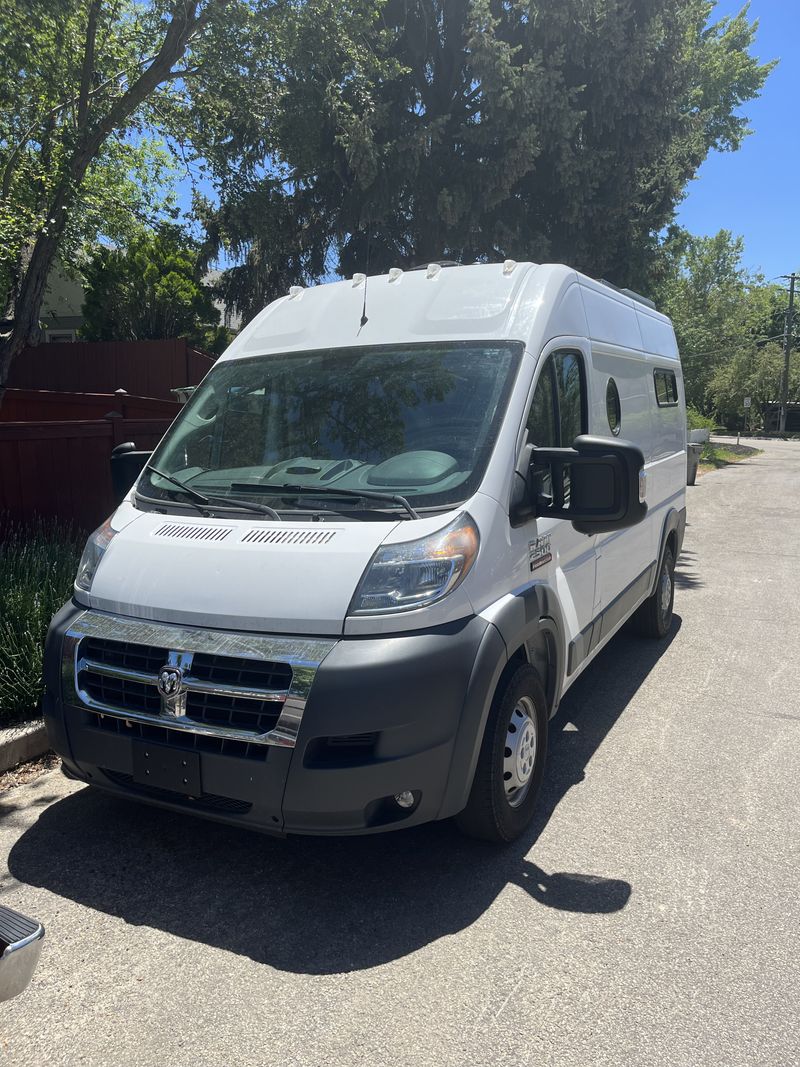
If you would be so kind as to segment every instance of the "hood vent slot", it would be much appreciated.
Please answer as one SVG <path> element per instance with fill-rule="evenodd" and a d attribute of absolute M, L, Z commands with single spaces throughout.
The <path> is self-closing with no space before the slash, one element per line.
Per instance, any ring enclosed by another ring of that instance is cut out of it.
<path fill-rule="evenodd" d="M 300 529 L 261 528 L 249 530 L 242 538 L 242 542 L 264 544 L 321 545 L 330 542 L 334 537 L 337 531 L 328 529 Z"/>
<path fill-rule="evenodd" d="M 218 542 L 224 540 L 231 532 L 231 528 L 215 526 L 205 526 L 197 524 L 189 524 L 169 523 L 161 526 L 155 531 L 153 535 L 177 539 L 188 539 L 198 541 L 211 541 Z"/>

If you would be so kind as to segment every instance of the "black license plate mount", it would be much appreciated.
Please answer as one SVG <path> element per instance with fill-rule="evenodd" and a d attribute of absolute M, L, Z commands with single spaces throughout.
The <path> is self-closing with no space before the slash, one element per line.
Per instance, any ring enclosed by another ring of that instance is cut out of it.
<path fill-rule="evenodd" d="M 200 753 L 182 751 L 167 745 L 155 744 L 139 740 L 133 740 L 133 781 L 138 784 L 180 793 L 189 796 L 197 797 L 202 794 Z"/>

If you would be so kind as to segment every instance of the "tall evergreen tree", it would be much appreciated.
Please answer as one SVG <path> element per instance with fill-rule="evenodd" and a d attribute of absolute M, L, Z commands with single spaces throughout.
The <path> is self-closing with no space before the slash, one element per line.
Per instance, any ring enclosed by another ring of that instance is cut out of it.
<path fill-rule="evenodd" d="M 221 182 L 220 209 L 207 209 L 211 250 L 225 245 L 246 262 L 228 277 L 228 299 L 248 314 L 291 280 L 317 277 L 326 270 L 384 269 L 444 257 L 465 260 L 504 257 L 562 260 L 621 284 L 641 283 L 660 230 L 669 222 L 685 187 L 710 150 L 737 149 L 748 128 L 737 107 L 758 94 L 770 69 L 751 54 L 756 28 L 746 12 L 711 24 L 712 0 L 419 0 L 387 0 L 382 4 L 296 4 L 289 1 L 274 76 L 273 97 L 281 102 L 259 154 L 242 150 L 238 180 L 231 180 L 231 159 L 217 145 L 231 143 L 220 126 L 208 121 L 198 134 Z M 360 32 L 337 33 L 337 24 L 360 24 Z"/>

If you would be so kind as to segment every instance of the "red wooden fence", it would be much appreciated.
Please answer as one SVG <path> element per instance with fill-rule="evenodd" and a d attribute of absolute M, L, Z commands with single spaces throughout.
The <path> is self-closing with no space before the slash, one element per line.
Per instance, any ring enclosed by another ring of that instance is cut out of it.
<path fill-rule="evenodd" d="M 98 526 L 114 507 L 110 470 L 110 454 L 116 444 L 132 439 L 140 449 L 153 449 L 170 425 L 171 419 L 131 419 L 113 418 L 63 422 L 0 422 L 0 511 L 16 519 L 27 520 L 37 515 L 58 518 L 88 530 Z"/>
<path fill-rule="evenodd" d="M 112 393 L 121 388 L 138 396 L 173 400 L 170 389 L 199 383 L 214 363 L 215 357 L 190 347 L 184 338 L 162 341 L 49 343 L 25 349 L 13 362 L 7 384 L 9 388 L 77 392 Z"/>

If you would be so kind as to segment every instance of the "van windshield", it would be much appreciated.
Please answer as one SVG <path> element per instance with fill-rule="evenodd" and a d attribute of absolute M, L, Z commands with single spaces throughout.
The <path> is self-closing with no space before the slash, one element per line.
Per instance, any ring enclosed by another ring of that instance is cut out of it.
<path fill-rule="evenodd" d="M 465 499 L 477 489 L 490 456 L 524 348 L 519 342 L 486 343 L 454 342 L 431 345 L 334 349 L 224 361 L 216 366 L 197 389 L 151 460 L 154 467 L 198 492 L 261 501 L 281 510 L 377 510 L 388 505 L 320 491 L 335 488 L 405 496 L 415 507 L 440 507 Z M 181 492 L 152 470 L 145 469 L 137 488 L 140 497 L 175 502 Z M 310 487 L 305 497 L 295 487 Z"/>

